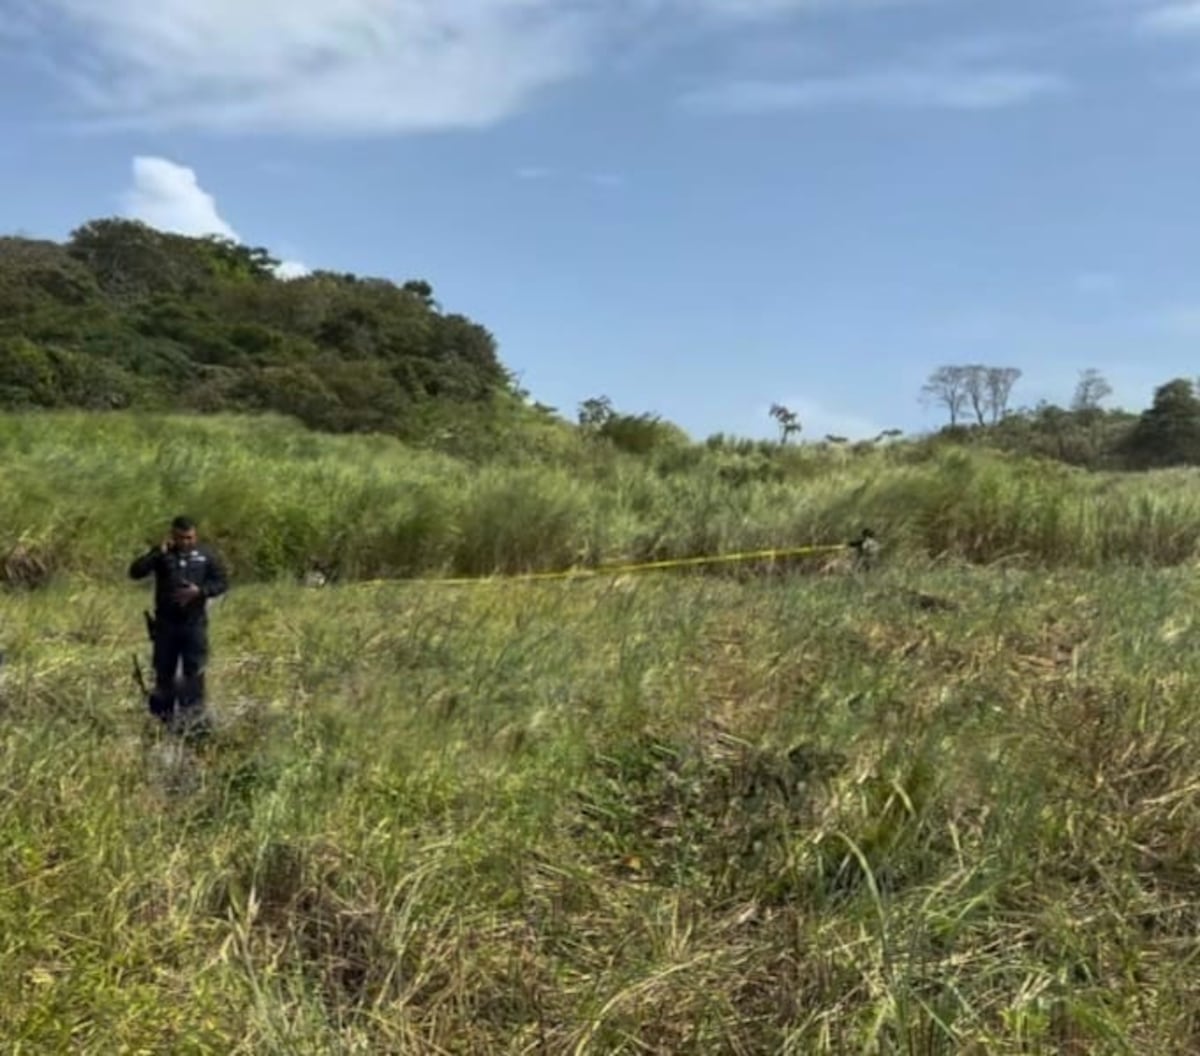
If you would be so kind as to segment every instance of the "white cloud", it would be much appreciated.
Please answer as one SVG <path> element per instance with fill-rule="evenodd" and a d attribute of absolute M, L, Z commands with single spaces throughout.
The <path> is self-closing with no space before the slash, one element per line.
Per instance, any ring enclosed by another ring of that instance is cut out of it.
<path fill-rule="evenodd" d="M 214 198 L 200 187 L 195 173 L 192 169 L 160 157 L 137 156 L 132 160 L 133 184 L 124 197 L 125 214 L 160 230 L 195 237 L 218 235 L 240 242 L 235 230 L 219 215 Z"/>
<path fill-rule="evenodd" d="M 283 260 L 275 270 L 276 275 L 281 279 L 286 280 L 297 278 L 302 278 L 310 273 L 310 269 L 305 265 L 298 261 Z"/>
<path fill-rule="evenodd" d="M 123 197 L 123 212 L 127 217 L 139 220 L 158 230 L 193 237 L 216 235 L 241 243 L 242 239 L 235 230 L 220 214 L 213 196 L 201 187 L 193 169 L 164 158 L 149 156 L 136 156 L 132 164 L 133 183 Z M 307 267 L 298 261 L 283 261 L 275 271 L 281 279 L 298 278 L 308 273 Z"/>
<path fill-rule="evenodd" d="M 36 0 L 6 0 L 26 13 L 20 28 L 35 31 L 42 51 L 93 117 L 120 125 L 200 127 L 229 131 L 282 130 L 338 134 L 379 133 L 487 125 L 527 107 L 540 91 L 585 71 L 611 44 L 634 45 L 653 20 L 758 20 L 916 0 L 436 0 Z"/>
<path fill-rule="evenodd" d="M 1066 82 L 1057 75 L 1018 69 L 997 68 L 986 70 L 939 70 L 903 69 L 776 81 L 736 80 L 693 92 L 683 98 L 686 105 L 729 113 L 749 113 L 861 105 L 886 107 L 967 110 L 995 109 L 1020 105 L 1066 89 Z"/>
<path fill-rule="evenodd" d="M 44 0 L 41 19 L 75 31 L 70 55 L 61 57 L 89 73 L 77 87 L 90 109 L 113 120 L 134 124 L 217 127 L 225 130 L 300 129 L 328 132 L 388 131 L 486 124 L 515 110 L 539 89 L 568 75 L 585 60 L 589 18 L 578 7 L 545 0 L 110 0 Z"/>
<path fill-rule="evenodd" d="M 1200 0 L 1185 0 L 1185 2 L 1177 2 L 1157 6 L 1142 15 L 1140 21 L 1142 28 L 1153 33 L 1169 35 L 1200 33 Z"/>

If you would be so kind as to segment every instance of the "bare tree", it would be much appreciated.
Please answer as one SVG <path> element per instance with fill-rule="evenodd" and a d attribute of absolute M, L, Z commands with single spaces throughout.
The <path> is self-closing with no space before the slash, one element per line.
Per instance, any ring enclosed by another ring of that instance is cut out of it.
<path fill-rule="evenodd" d="M 969 408 L 979 426 L 997 422 L 1006 415 L 1012 390 L 1021 373 L 1020 369 L 1009 367 L 991 367 L 980 364 L 939 367 L 929 378 L 922 391 L 925 397 L 946 407 L 950 414 L 950 425 L 955 426 L 962 415 Z"/>
<path fill-rule="evenodd" d="M 802 427 L 795 412 L 780 404 L 773 403 L 770 408 L 770 416 L 776 420 L 780 429 L 781 443 L 786 444 L 789 437 L 794 433 L 799 433 Z"/>
<path fill-rule="evenodd" d="M 967 402 L 967 375 L 966 368 L 959 366 L 941 366 L 931 374 L 922 389 L 922 395 L 925 400 L 943 405 L 948 410 L 951 427 L 956 426 Z"/>
<path fill-rule="evenodd" d="M 978 425 L 983 426 L 986 421 L 986 413 L 988 406 L 987 373 L 988 368 L 980 364 L 971 364 L 960 368 L 963 376 L 963 385 L 968 402 Z"/>
<path fill-rule="evenodd" d="M 1078 412 L 1089 412 L 1098 410 L 1105 399 L 1112 395 L 1113 389 L 1103 375 L 1097 369 L 1089 368 L 1081 372 L 1072 401 L 1072 410 Z"/>
<path fill-rule="evenodd" d="M 1012 367 L 990 367 L 986 369 L 985 384 L 987 395 L 987 403 L 993 425 L 1006 416 L 1013 387 L 1022 375 L 1021 369 Z"/>

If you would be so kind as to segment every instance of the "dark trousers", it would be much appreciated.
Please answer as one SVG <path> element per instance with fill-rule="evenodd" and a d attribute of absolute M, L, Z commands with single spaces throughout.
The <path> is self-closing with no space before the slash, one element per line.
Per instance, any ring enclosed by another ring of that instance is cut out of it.
<path fill-rule="evenodd" d="M 155 632 L 153 662 L 155 673 L 155 687 L 150 704 L 151 710 L 161 718 L 168 718 L 177 710 L 195 710 L 201 708 L 205 701 L 204 673 L 208 654 L 207 624 L 199 621 L 176 623 L 159 620 Z"/>

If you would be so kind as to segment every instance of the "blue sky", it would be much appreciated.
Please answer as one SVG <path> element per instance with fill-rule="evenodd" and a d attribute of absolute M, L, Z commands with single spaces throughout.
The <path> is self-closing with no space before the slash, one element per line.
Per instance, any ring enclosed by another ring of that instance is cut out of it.
<path fill-rule="evenodd" d="M 188 234 L 218 231 L 270 247 L 296 270 L 317 267 L 431 282 L 444 306 L 485 323 L 532 395 L 571 414 L 582 399 L 606 393 L 622 411 L 661 413 L 700 438 L 715 431 L 772 436 L 767 407 L 778 400 L 798 410 L 808 438 L 930 428 L 941 419 L 917 400 L 923 378 L 940 363 L 982 362 L 1022 369 L 1013 402 L 1068 401 L 1080 369 L 1101 368 L 1124 406 L 1143 407 L 1160 381 L 1194 374 L 1200 335 L 1200 136 L 1200 0 L 250 0 L 0 0 L 0 230 L 57 238 L 94 216 L 129 215 Z"/>

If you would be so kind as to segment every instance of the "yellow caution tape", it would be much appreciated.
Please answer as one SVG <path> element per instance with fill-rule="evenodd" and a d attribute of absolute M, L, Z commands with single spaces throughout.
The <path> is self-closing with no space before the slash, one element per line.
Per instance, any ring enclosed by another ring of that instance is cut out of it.
<path fill-rule="evenodd" d="M 716 555 L 669 559 L 647 562 L 604 565 L 591 568 L 467 577 L 439 577 L 361 581 L 359 585 L 374 585 L 406 583 L 447 586 L 470 585 L 492 582 L 537 581 L 563 580 L 632 574 L 647 571 L 757 560 L 772 560 L 848 550 L 847 544 L 827 544 Z"/>

